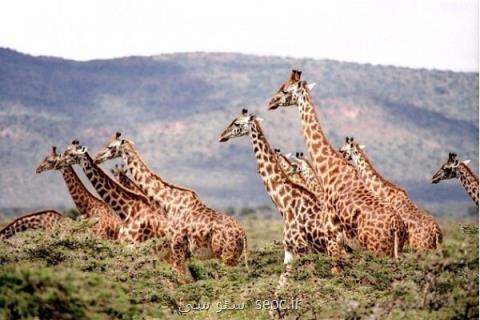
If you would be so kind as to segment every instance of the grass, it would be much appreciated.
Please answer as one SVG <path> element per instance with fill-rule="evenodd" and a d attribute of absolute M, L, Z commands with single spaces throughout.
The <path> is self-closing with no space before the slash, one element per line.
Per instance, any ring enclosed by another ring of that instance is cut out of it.
<path fill-rule="evenodd" d="M 268 307 L 281 298 L 283 307 L 290 306 L 289 310 L 283 310 L 287 318 L 316 319 L 478 319 L 478 257 L 478 223 L 441 220 L 445 236 L 443 246 L 434 252 L 424 253 L 406 252 L 398 261 L 373 256 L 365 252 L 355 252 L 344 261 L 344 271 L 339 275 L 330 274 L 331 259 L 324 256 L 307 256 L 294 263 L 294 274 L 275 301 L 274 292 L 282 269 L 283 253 L 280 243 L 282 225 L 280 221 L 251 218 L 243 221 L 249 235 L 249 270 L 243 265 L 228 267 L 212 260 L 206 261 L 191 260 L 188 265 L 194 281 L 181 283 L 165 262 L 159 261 L 150 252 L 155 243 L 149 242 L 133 248 L 98 239 L 85 232 L 86 224 L 76 221 L 66 221 L 51 232 L 25 232 L 0 244 L 0 318 L 11 319 L 163 319 L 177 318 L 200 319 L 269 319 Z M 182 315 L 181 310 L 187 311 L 189 303 L 193 307 L 202 307 L 207 310 L 194 310 Z M 226 302 L 232 309 L 218 312 Z M 242 309 L 233 310 L 233 304 Z"/>

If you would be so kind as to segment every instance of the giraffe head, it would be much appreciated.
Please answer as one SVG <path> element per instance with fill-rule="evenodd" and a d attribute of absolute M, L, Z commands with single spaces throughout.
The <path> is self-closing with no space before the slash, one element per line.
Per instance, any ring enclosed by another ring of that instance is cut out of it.
<path fill-rule="evenodd" d="M 121 157 L 122 155 L 125 151 L 126 144 L 126 140 L 122 138 L 121 134 L 120 132 L 116 132 L 111 142 L 102 150 L 95 156 L 95 163 L 99 164 L 108 160 L 116 158 Z"/>
<path fill-rule="evenodd" d="M 297 164 L 291 161 L 291 153 L 286 154 L 282 154 L 280 150 L 281 149 L 274 149 L 275 153 L 277 157 L 277 161 L 282 169 L 284 173 L 290 176 L 300 173 L 300 169 Z"/>
<path fill-rule="evenodd" d="M 435 174 L 432 178 L 432 183 L 436 184 L 443 180 L 457 178 L 459 177 L 459 168 L 462 163 L 466 165 L 470 162 L 470 160 L 460 161 L 455 153 L 449 153 L 449 155 L 448 159 L 440 168 Z"/>
<path fill-rule="evenodd" d="M 308 92 L 312 89 L 315 84 L 307 84 L 307 82 L 301 79 L 301 71 L 297 70 L 292 70 L 289 78 L 280 88 L 274 95 L 271 99 L 268 105 L 268 109 L 271 110 L 277 109 L 279 107 L 297 106 L 299 96 L 307 90 Z"/>
<path fill-rule="evenodd" d="M 87 151 L 87 147 L 80 145 L 79 141 L 74 139 L 64 152 L 62 159 L 63 166 L 64 165 L 71 166 L 76 164 L 80 164 L 82 160 L 86 157 Z"/>
<path fill-rule="evenodd" d="M 303 153 L 301 152 L 296 152 L 296 154 L 294 155 L 290 153 L 284 155 L 284 157 L 288 160 L 290 167 L 288 174 L 293 175 L 302 173 L 302 166 L 301 157 L 303 157 Z"/>
<path fill-rule="evenodd" d="M 42 162 L 38 165 L 36 169 L 36 173 L 39 174 L 45 171 L 50 170 L 56 170 L 61 169 L 61 155 L 57 153 L 57 149 L 56 146 L 52 146 L 52 149 L 49 155 L 46 156 Z"/>
<path fill-rule="evenodd" d="M 366 147 L 355 142 L 353 137 L 346 137 L 345 139 L 345 143 L 339 150 L 340 152 L 347 161 L 351 161 L 353 158 L 353 156 L 358 154 L 360 150 L 365 148 Z"/>
<path fill-rule="evenodd" d="M 225 142 L 232 138 L 240 137 L 248 135 L 250 132 L 251 127 L 255 120 L 260 121 L 261 123 L 262 119 L 257 117 L 253 114 L 249 114 L 248 109 L 243 109 L 240 116 L 234 119 L 228 127 L 224 130 L 219 139 L 220 142 Z"/>

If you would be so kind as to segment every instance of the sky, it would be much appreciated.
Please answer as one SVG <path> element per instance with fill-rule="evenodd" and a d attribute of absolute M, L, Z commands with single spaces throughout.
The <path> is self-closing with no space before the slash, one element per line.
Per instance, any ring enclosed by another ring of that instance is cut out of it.
<path fill-rule="evenodd" d="M 354 62 L 461 71 L 478 71 L 478 0 L 324 0 L 320 1 L 248 0 L 227 1 L 201 0 L 158 0 L 154 1 L 134 0 L 130 1 L 114 0 L 30 0 L 5 0 L 0 3 L 0 47 L 6 47 L 34 55 L 46 55 L 78 60 L 102 59 L 133 55 L 154 55 L 164 53 L 199 51 L 226 52 L 237 52 L 251 54 L 330 59 Z"/>

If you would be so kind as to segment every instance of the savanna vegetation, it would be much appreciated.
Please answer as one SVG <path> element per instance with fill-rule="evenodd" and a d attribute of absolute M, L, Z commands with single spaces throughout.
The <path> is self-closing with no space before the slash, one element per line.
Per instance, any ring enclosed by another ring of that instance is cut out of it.
<path fill-rule="evenodd" d="M 89 226 L 86 222 L 66 219 L 51 232 L 33 231 L 22 233 L 0 244 L 0 318 L 5 319 L 210 319 L 268 319 L 270 306 L 276 306 L 272 299 L 282 299 L 283 313 L 288 319 L 478 319 L 479 277 L 478 225 L 476 221 L 442 219 L 441 223 L 445 236 L 443 245 L 437 250 L 429 253 L 407 252 L 397 261 L 379 257 L 357 250 L 343 261 L 343 272 L 339 275 L 330 274 L 330 258 L 323 256 L 307 256 L 295 262 L 293 276 L 277 298 L 273 295 L 284 263 L 281 239 L 282 222 L 275 219 L 266 219 L 247 213 L 242 221 L 249 236 L 248 268 L 243 264 L 236 267 L 227 267 L 214 260 L 205 261 L 191 260 L 188 265 L 192 278 L 185 283 L 177 278 L 165 262 L 158 261 L 152 252 L 155 242 L 151 241 L 132 248 L 96 238 L 86 232 Z"/>

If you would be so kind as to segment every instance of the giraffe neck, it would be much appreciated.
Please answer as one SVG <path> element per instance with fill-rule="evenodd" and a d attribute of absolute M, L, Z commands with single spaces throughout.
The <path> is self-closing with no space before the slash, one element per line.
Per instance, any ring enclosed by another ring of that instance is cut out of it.
<path fill-rule="evenodd" d="M 140 206 L 149 205 L 148 201 L 145 197 L 141 195 L 126 189 L 105 173 L 99 166 L 95 164 L 93 159 L 88 152 L 87 152 L 82 159 L 81 164 L 86 175 L 100 196 L 120 217 L 124 221 L 129 217 L 133 219 L 136 215 L 137 211 Z"/>
<path fill-rule="evenodd" d="M 267 191 L 270 197 L 274 203 L 279 209 L 282 214 L 283 201 L 282 200 L 281 193 L 289 192 L 285 185 L 291 185 L 291 184 L 277 161 L 277 157 L 267 140 L 257 120 L 254 120 L 249 134 L 255 156 L 257 161 L 258 171 L 263 181 Z"/>
<path fill-rule="evenodd" d="M 91 193 L 88 190 L 84 185 L 74 170 L 72 166 L 69 166 L 62 169 L 62 175 L 66 184 L 73 201 L 75 204 L 81 215 L 88 218 L 91 212 L 89 208 L 92 203 L 100 200 Z"/>
<path fill-rule="evenodd" d="M 339 161 L 337 163 L 348 165 L 341 155 L 336 152 L 326 137 L 320 125 L 319 119 L 316 113 L 314 104 L 310 95 L 305 88 L 298 95 L 298 104 L 304 135 L 309 153 L 313 161 L 315 170 L 321 184 L 324 185 L 328 180 L 328 173 L 335 169 L 331 167 L 335 164 L 329 160 L 333 159 Z"/>
<path fill-rule="evenodd" d="M 292 166 L 291 162 L 282 155 L 278 155 L 278 162 L 282 171 L 286 174 L 289 180 L 295 184 L 303 186 L 305 188 L 307 187 L 305 182 L 300 173 L 298 172 L 292 172 Z"/>
<path fill-rule="evenodd" d="M 376 169 L 363 151 L 357 148 L 356 147 L 352 155 L 352 159 L 355 165 L 360 176 L 366 185 L 374 194 L 383 198 L 387 197 L 394 194 L 401 189 L 391 183 L 385 179 L 383 177 Z M 390 201 L 394 199 L 386 199 Z"/>
<path fill-rule="evenodd" d="M 126 175 L 122 173 L 123 174 L 119 174 L 118 179 L 119 183 L 126 188 L 138 193 L 143 194 L 143 190 L 134 182 Z"/>
<path fill-rule="evenodd" d="M 379 173 L 365 153 L 360 149 L 357 146 L 352 153 L 352 160 L 357 169 L 358 174 L 369 191 L 371 192 L 385 203 L 395 208 L 412 208 L 416 206 L 409 197 L 406 191 L 387 180 Z"/>
<path fill-rule="evenodd" d="M 307 189 L 312 191 L 316 196 L 319 199 L 324 199 L 325 195 L 321 182 L 317 175 L 315 174 L 314 170 L 306 161 L 302 161 L 301 168 L 301 174 L 302 176 L 305 181 Z"/>
<path fill-rule="evenodd" d="M 469 195 L 476 204 L 478 207 L 479 199 L 479 180 L 467 165 L 463 163 L 461 163 L 458 169 L 459 171 L 459 178 L 463 186 Z"/>
<path fill-rule="evenodd" d="M 195 206 L 197 209 L 201 207 L 206 207 L 194 191 L 171 184 L 165 181 L 153 171 L 150 169 L 131 143 L 127 141 L 126 149 L 122 156 L 124 162 L 132 175 L 138 186 L 149 199 L 164 208 L 168 216 L 173 216 L 183 212 L 186 207 Z"/>

